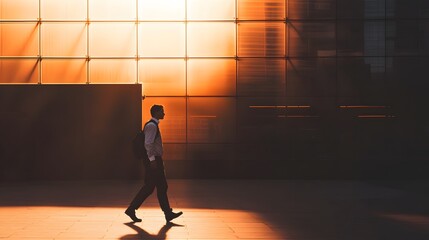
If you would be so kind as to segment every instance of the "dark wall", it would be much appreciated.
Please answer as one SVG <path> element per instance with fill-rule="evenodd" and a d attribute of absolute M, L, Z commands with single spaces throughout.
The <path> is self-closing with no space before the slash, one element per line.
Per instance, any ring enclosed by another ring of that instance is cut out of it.
<path fill-rule="evenodd" d="M 53 180 L 84 179 L 137 178 L 141 173 L 141 168 L 131 155 L 130 142 L 134 135 L 141 126 L 141 85 L 2 85 L 0 91 L 0 180 Z"/>
<path fill-rule="evenodd" d="M 427 84 L 413 80 L 423 76 L 417 70 L 423 68 L 416 63 L 404 60 L 401 64 L 414 66 L 407 75 L 395 74 L 389 79 L 394 82 L 387 106 L 382 108 L 340 108 L 334 100 L 308 99 L 310 105 L 316 107 L 297 109 L 251 109 L 252 102 L 246 101 L 244 105 L 237 104 L 236 132 L 238 136 L 234 142 L 210 144 L 179 144 L 165 143 L 165 161 L 169 178 L 256 178 L 321 179 L 428 178 L 429 120 L 426 105 L 429 101 L 424 89 Z M 144 171 L 141 163 L 133 158 L 131 150 L 131 140 L 141 125 L 142 108 L 141 85 L 2 85 L 0 91 L 0 180 L 70 180 L 93 179 L 133 179 L 142 178 Z M 310 116 L 297 119 L 293 116 Z"/>

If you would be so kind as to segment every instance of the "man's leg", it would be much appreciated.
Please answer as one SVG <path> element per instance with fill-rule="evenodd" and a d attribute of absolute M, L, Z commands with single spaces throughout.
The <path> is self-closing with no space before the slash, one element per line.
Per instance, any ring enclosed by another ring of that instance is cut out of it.
<path fill-rule="evenodd" d="M 148 169 L 146 173 L 145 180 L 145 182 L 143 186 L 131 202 L 128 208 L 127 208 L 125 212 L 132 220 L 136 222 L 140 222 L 142 220 L 138 218 L 137 218 L 135 214 L 135 210 L 138 209 L 148 196 L 150 196 L 154 190 L 154 189 L 156 185 L 156 176 L 153 172 L 153 171 Z"/>
<path fill-rule="evenodd" d="M 159 204 L 161 208 L 165 215 L 165 217 L 167 221 L 168 222 L 175 218 L 179 217 L 182 213 L 183 212 L 175 213 L 173 212 L 171 207 L 170 206 L 167 194 L 168 186 L 165 174 L 163 162 L 161 158 L 160 158 L 156 160 L 158 161 L 158 165 L 156 182 L 157 194 Z"/>

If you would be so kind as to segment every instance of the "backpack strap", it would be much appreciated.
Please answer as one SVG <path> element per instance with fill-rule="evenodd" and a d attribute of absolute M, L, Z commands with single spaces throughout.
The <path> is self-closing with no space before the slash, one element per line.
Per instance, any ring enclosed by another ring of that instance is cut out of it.
<path fill-rule="evenodd" d="M 143 132 L 144 131 L 144 127 L 145 128 L 147 124 L 152 123 L 150 122 L 154 123 L 157 128 L 157 132 L 155 138 L 155 139 L 160 135 L 160 131 L 158 125 L 158 123 L 152 119 L 147 122 L 145 124 L 143 128 Z"/>

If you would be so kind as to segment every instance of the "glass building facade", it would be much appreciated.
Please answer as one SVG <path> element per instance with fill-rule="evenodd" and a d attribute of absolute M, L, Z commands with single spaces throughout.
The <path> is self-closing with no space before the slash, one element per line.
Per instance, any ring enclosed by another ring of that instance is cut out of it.
<path fill-rule="evenodd" d="M 398 88 L 417 86 L 423 81 L 429 61 L 429 1 L 423 0 L 136 0 L 0 0 L 0 84 L 142 84 L 143 104 L 143 123 L 149 119 L 149 107 L 154 104 L 163 104 L 166 110 L 166 117 L 161 126 L 166 149 L 166 160 L 197 161 L 223 159 L 227 168 L 234 161 L 288 156 L 291 161 L 308 153 L 309 148 L 319 160 L 335 159 L 343 154 L 349 154 L 352 149 L 339 146 L 348 137 L 345 133 L 331 134 L 332 128 L 362 121 L 388 121 L 397 117 Z M 349 141 L 360 141 L 356 134 Z M 258 150 L 261 144 L 270 147 Z"/>

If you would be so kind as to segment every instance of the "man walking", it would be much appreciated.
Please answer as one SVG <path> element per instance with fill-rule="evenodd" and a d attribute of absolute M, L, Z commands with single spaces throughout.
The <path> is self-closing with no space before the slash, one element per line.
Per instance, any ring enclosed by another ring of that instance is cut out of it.
<path fill-rule="evenodd" d="M 160 120 L 165 116 L 163 105 L 153 105 L 150 110 L 152 117 L 150 121 L 145 124 L 143 131 L 145 138 L 145 143 L 144 143 L 147 153 L 149 161 L 145 161 L 145 165 L 146 171 L 144 185 L 137 194 L 128 207 L 125 212 L 134 222 L 141 222 L 142 220 L 136 217 L 135 210 L 138 209 L 148 196 L 152 194 L 155 188 L 157 189 L 157 193 L 158 201 L 163 212 L 164 212 L 166 221 L 169 222 L 183 214 L 182 212 L 174 213 L 170 206 L 167 194 L 168 186 L 164 170 L 164 164 L 162 159 L 163 149 L 161 134 L 158 125 Z"/>

